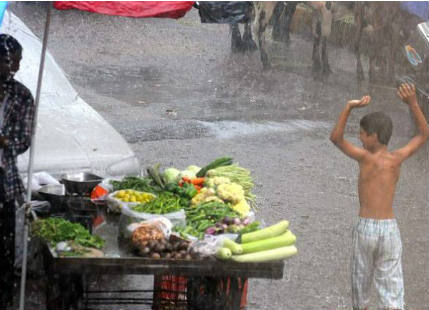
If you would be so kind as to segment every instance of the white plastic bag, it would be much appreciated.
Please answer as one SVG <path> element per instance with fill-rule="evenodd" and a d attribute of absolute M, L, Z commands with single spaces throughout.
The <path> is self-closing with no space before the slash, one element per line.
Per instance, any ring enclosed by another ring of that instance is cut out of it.
<path fill-rule="evenodd" d="M 42 186 L 47 185 L 60 185 L 59 181 L 52 176 L 46 172 L 41 171 L 43 172 L 37 172 L 32 175 L 31 185 L 31 189 L 34 191 L 38 191 Z M 24 184 L 27 184 L 28 180 L 26 175 L 23 179 Z"/>

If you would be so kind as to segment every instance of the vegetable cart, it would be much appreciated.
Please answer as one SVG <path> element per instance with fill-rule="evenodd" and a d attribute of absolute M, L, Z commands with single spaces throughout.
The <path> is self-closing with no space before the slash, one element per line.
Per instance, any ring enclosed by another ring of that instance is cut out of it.
<path fill-rule="evenodd" d="M 191 260 L 178 260 L 152 259 L 135 256 L 124 247 L 120 246 L 115 237 L 117 226 L 115 222 L 110 222 L 100 229 L 98 234 L 106 239 L 105 252 L 106 256 L 98 258 L 68 257 L 59 257 L 47 244 L 45 248 L 45 266 L 48 277 L 48 310 L 67 309 L 95 309 L 101 305 L 140 305 L 140 309 L 147 309 L 142 305 L 152 305 L 152 309 L 239 309 L 243 305 L 242 298 L 247 288 L 247 278 L 259 278 L 282 279 L 284 269 L 284 261 L 280 261 L 261 263 L 237 263 L 230 261 L 221 261 L 213 259 Z M 125 275 L 130 274 L 155 276 L 154 288 L 150 290 L 134 290 L 120 291 L 104 290 L 90 291 L 88 284 L 91 276 L 102 275 L 114 275 L 116 274 Z"/>
<path fill-rule="evenodd" d="M 60 309 L 73 310 L 105 309 L 104 305 L 151 305 L 153 310 L 195 310 L 216 309 L 237 310 L 246 307 L 248 278 L 282 279 L 285 259 L 297 254 L 296 237 L 289 228 L 289 222 L 285 219 L 263 229 L 253 217 L 250 205 L 254 200 L 252 179 L 248 170 L 233 163 L 232 158 L 224 157 L 215 160 L 204 167 L 190 166 L 181 171 L 172 167 L 160 172 L 159 164 L 147 169 L 148 177 L 124 177 L 122 181 L 112 181 L 110 190 L 99 186 L 91 191 L 91 200 L 87 189 L 83 192 L 69 191 L 67 219 L 51 217 L 35 222 L 33 226 L 33 234 L 43 240 L 45 268 L 48 276 L 47 302 L 48 310 Z M 96 290 L 91 285 L 95 276 L 126 275 L 155 275 L 152 289 L 111 290 L 110 285 L 102 286 Z M 107 220 L 103 226 L 97 228 L 94 236 L 89 233 L 101 211 L 111 211 L 103 215 Z M 96 201 L 104 203 L 104 207 L 97 207 Z M 102 193 L 101 200 L 97 200 L 98 192 Z M 87 225 L 87 230 L 76 222 Z"/>

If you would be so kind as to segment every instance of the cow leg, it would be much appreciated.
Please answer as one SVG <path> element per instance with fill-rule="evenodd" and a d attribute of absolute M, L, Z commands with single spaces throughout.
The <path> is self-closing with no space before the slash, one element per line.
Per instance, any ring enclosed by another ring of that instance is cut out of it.
<path fill-rule="evenodd" d="M 261 61 L 263 65 L 263 69 L 270 69 L 271 67 L 271 65 L 268 59 L 268 56 L 264 49 L 265 43 L 263 37 L 263 33 L 259 38 L 259 45 Z"/>
<path fill-rule="evenodd" d="M 321 56 L 322 66 L 322 74 L 326 75 L 332 72 L 331 71 L 328 60 L 327 45 L 327 38 L 330 36 L 332 27 L 332 2 L 326 2 L 320 9 L 320 20 L 319 20 L 321 31 L 320 35 L 322 42 Z"/>
<path fill-rule="evenodd" d="M 286 6 L 285 15 L 284 35 L 285 37 L 286 43 L 290 43 L 290 25 L 293 17 L 295 13 L 298 2 L 288 2 Z"/>
<path fill-rule="evenodd" d="M 244 26 L 243 43 L 244 50 L 249 51 L 253 51 L 257 49 L 257 45 L 256 44 L 252 38 L 251 26 L 250 23 L 246 23 Z"/>
<path fill-rule="evenodd" d="M 258 45 L 260 51 L 260 55 L 263 66 L 264 69 L 268 69 L 271 67 L 269 62 L 267 53 L 265 51 L 265 37 L 264 33 L 269 21 L 272 16 L 276 3 L 277 2 L 254 2 L 255 17 L 253 22 L 252 29 L 255 38 L 257 38 Z"/>
<path fill-rule="evenodd" d="M 268 56 L 265 50 L 265 30 L 268 23 L 268 21 L 266 18 L 266 11 L 262 10 L 261 10 L 259 14 L 259 16 L 255 17 L 258 19 L 258 23 L 256 24 L 256 28 L 259 47 L 260 55 L 261 60 L 263 67 L 264 70 L 272 68 L 268 60 Z"/>
<path fill-rule="evenodd" d="M 321 49 L 322 57 L 322 71 L 323 75 L 328 75 L 332 72 L 330 68 L 328 60 L 327 47 L 327 39 L 324 35 L 322 38 L 322 51 Z"/>
<path fill-rule="evenodd" d="M 316 25 L 316 29 L 313 42 L 313 46 L 312 61 L 313 59 L 312 71 L 315 73 L 320 71 L 321 67 L 320 55 L 319 51 L 321 36 L 321 30 L 319 21 Z"/>
<path fill-rule="evenodd" d="M 390 28 L 391 26 L 390 38 L 389 43 L 390 47 L 388 51 L 387 66 L 387 81 L 392 84 L 395 80 L 395 74 L 396 56 L 397 46 L 399 46 L 399 41 L 398 36 L 399 30 L 395 31 L 397 29 L 392 29 L 393 25 L 389 25 Z"/>
<path fill-rule="evenodd" d="M 361 58 L 361 55 L 360 46 L 363 32 L 364 24 L 363 20 L 364 16 L 364 4 L 360 2 L 356 2 L 355 5 L 355 10 L 354 14 L 355 20 L 356 31 L 354 35 L 354 49 L 356 60 L 356 69 L 357 79 L 359 83 L 365 79 L 363 69 Z"/>
<path fill-rule="evenodd" d="M 376 78 L 376 72 L 375 68 L 376 62 L 376 57 L 373 55 L 369 55 L 369 64 L 368 77 L 370 84 L 375 82 Z"/>
<path fill-rule="evenodd" d="M 229 24 L 231 32 L 231 49 L 232 53 L 236 53 L 244 51 L 243 50 L 243 44 L 240 33 L 239 26 L 236 22 L 235 24 Z"/>
<path fill-rule="evenodd" d="M 282 2 L 278 2 L 273 12 L 273 15 L 270 22 L 272 23 L 273 27 L 272 33 L 272 37 L 274 41 L 281 41 L 285 42 L 284 39 L 284 12 L 286 8 L 286 5 Z"/>

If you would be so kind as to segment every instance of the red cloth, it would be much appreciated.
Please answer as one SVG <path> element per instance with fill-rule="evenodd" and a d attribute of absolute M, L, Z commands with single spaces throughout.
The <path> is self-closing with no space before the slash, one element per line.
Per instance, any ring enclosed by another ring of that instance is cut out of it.
<path fill-rule="evenodd" d="M 110 15 L 117 15 L 129 17 L 144 17 L 148 18 L 152 17 L 163 18 L 181 18 L 192 8 L 194 1 L 55 1 L 54 6 L 56 9 L 61 10 L 75 9 Z"/>

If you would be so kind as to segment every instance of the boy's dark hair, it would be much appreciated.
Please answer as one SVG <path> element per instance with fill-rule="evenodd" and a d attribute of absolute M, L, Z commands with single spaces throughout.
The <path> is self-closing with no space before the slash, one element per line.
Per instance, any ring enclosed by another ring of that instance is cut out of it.
<path fill-rule="evenodd" d="M 5 34 L 1 34 L 0 37 L 0 57 L 6 57 L 17 52 L 22 53 L 22 47 L 20 43 L 13 37 L 9 35 Z"/>
<path fill-rule="evenodd" d="M 387 115 L 381 112 L 374 112 L 364 116 L 360 121 L 360 127 L 369 135 L 376 133 L 379 142 L 384 145 L 387 145 L 391 137 L 393 128 L 393 124 L 391 118 Z"/>

